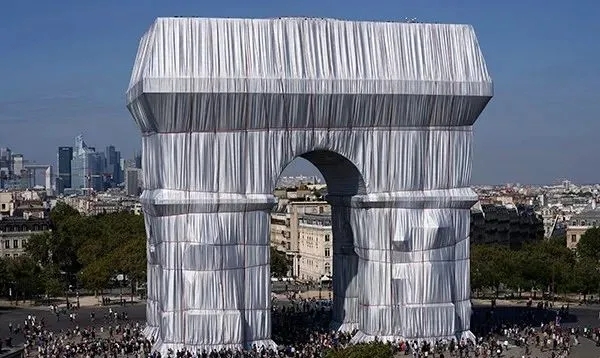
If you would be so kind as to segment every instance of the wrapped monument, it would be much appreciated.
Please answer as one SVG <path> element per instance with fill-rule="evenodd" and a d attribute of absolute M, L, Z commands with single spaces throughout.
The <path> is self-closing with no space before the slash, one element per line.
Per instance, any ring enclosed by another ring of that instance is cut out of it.
<path fill-rule="evenodd" d="M 156 338 L 156 350 L 184 347 L 194 350 L 271 344 L 269 244 L 270 211 L 276 201 L 272 193 L 279 174 L 295 157 L 303 157 L 318 166 L 327 182 L 333 218 L 334 264 L 334 320 L 340 329 L 358 328 L 355 342 L 381 338 L 429 339 L 468 336 L 471 307 L 469 299 L 469 209 L 478 197 L 468 188 L 471 174 L 472 126 L 492 96 L 492 83 L 472 27 L 466 25 L 366 22 L 297 18 L 245 19 L 159 18 L 141 40 L 127 95 L 128 107 L 143 134 L 143 204 L 148 234 L 148 273 L 147 334 Z"/>

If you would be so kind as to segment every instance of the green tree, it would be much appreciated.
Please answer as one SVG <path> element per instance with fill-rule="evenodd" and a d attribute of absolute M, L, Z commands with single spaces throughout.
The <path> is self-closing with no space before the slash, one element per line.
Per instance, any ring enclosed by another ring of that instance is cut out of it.
<path fill-rule="evenodd" d="M 39 276 L 41 285 L 45 293 L 50 297 L 60 296 L 64 291 L 66 287 L 66 283 L 63 276 L 57 266 L 53 265 L 48 265 L 41 268 L 41 271 Z"/>
<path fill-rule="evenodd" d="M 80 217 L 80 213 L 75 209 L 67 204 L 63 202 L 58 202 L 55 207 L 51 210 L 50 217 L 52 221 L 53 227 L 56 231 L 56 229 L 60 230 L 65 221 L 70 218 L 76 217 Z"/>
<path fill-rule="evenodd" d="M 566 235 L 561 235 L 563 236 L 559 236 L 551 237 L 548 241 L 554 246 L 568 247 L 567 246 L 567 240 Z"/>
<path fill-rule="evenodd" d="M 507 248 L 495 245 L 471 245 L 471 281 L 472 289 L 476 290 L 480 290 L 488 288 L 493 288 L 497 295 L 501 284 L 507 282 L 514 273 L 514 264 L 513 257 Z"/>
<path fill-rule="evenodd" d="M 105 257 L 94 261 L 83 267 L 79 274 L 79 277 L 84 287 L 94 291 L 94 293 L 97 297 L 99 291 L 100 292 L 107 287 L 114 271 L 114 268 L 109 260 Z"/>
<path fill-rule="evenodd" d="M 599 292 L 600 286 L 600 273 L 598 270 L 598 266 L 596 261 L 587 257 L 580 257 L 577 261 L 572 272 L 572 279 L 568 287 L 570 291 L 582 293 L 584 297 L 590 294 Z"/>
<path fill-rule="evenodd" d="M 62 277 L 70 278 L 70 282 L 63 281 L 64 287 L 74 283 L 73 278 L 77 277 L 83 283 L 84 287 L 97 292 L 107 287 L 111 279 L 117 274 L 126 274 L 134 288 L 135 283 L 146 279 L 146 237 L 143 217 L 124 212 L 91 216 L 82 216 L 75 210 L 63 203 L 59 203 L 51 212 L 50 217 L 53 223 L 53 231 L 33 236 L 26 246 L 26 251 L 33 260 L 43 267 L 45 274 L 39 277 L 44 280 L 49 280 L 42 286 L 48 290 L 56 292 L 56 271 L 65 273 Z"/>
<path fill-rule="evenodd" d="M 575 264 L 575 257 L 572 251 L 568 249 L 561 239 L 553 239 L 538 242 L 526 245 L 521 249 L 520 254 L 521 259 L 519 264 L 520 274 L 525 284 L 525 288 L 532 288 L 546 290 L 548 289 L 554 292 L 565 292 L 570 284 L 573 267 Z"/>
<path fill-rule="evenodd" d="M 17 300 L 24 300 L 31 297 L 42 292 L 43 288 L 40 282 L 40 275 L 41 269 L 29 256 L 20 256 L 18 257 L 7 259 L 7 275 L 13 298 Z"/>
<path fill-rule="evenodd" d="M 3 257 L 1 258 L 0 259 L 0 296 L 6 296 L 8 293 L 8 288 L 10 284 L 9 269 L 8 267 L 9 263 L 8 264 L 9 259 Z"/>
<path fill-rule="evenodd" d="M 595 260 L 596 262 L 600 262 L 600 228 L 595 227 L 587 230 L 581 237 L 579 242 L 577 246 L 577 253 L 582 257 L 586 257 Z"/>
<path fill-rule="evenodd" d="M 271 258 L 271 275 L 275 277 L 286 277 L 291 265 L 285 253 L 279 252 L 275 247 L 271 246 L 270 250 Z"/>
<path fill-rule="evenodd" d="M 331 350 L 326 353 L 326 358 L 390 358 L 394 357 L 394 353 L 393 349 L 391 345 L 387 343 L 377 342 L 372 342 L 370 343 L 353 345 L 343 349 L 337 350 Z"/>

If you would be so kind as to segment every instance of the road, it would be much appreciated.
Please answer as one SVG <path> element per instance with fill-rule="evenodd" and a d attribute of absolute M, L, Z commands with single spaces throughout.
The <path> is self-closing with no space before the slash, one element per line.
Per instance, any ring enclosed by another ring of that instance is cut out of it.
<path fill-rule="evenodd" d="M 68 318 L 63 315 L 59 319 L 48 309 L 32 308 L 0 308 L 0 339 L 9 336 L 8 325 L 11 321 L 15 327 L 19 322 L 22 326 L 28 315 L 34 315 L 39 319 L 43 317 L 49 329 L 55 331 L 73 328 L 77 325 L 81 327 L 91 326 L 90 313 L 94 312 L 96 317 L 94 326 L 106 326 L 110 323 L 103 317 L 108 311 L 108 307 L 82 307 L 79 311 L 75 322 L 71 322 Z M 599 314 L 600 310 L 600 305 L 595 306 L 575 307 L 570 308 L 570 315 L 561 322 L 564 327 L 595 327 L 600 326 Z M 525 308 L 519 307 L 497 307 L 494 314 L 506 322 L 518 322 L 521 318 Z M 141 303 L 124 307 L 116 306 L 112 309 L 117 312 L 127 312 L 129 320 L 143 322 L 145 318 L 145 305 Z M 590 341 L 582 339 L 582 344 L 574 349 L 571 357 L 595 357 L 600 356 L 600 348 L 595 347 Z M 485 317 L 490 308 L 489 306 L 474 306 L 474 313 L 471 326 L 476 326 L 478 318 Z M 552 312 L 537 311 L 534 319 L 540 322 L 547 318 L 552 319 L 556 315 Z M 19 336 L 13 340 L 13 344 L 21 344 L 23 339 Z"/>
<path fill-rule="evenodd" d="M 91 325 L 90 314 L 95 312 L 95 321 L 94 326 L 108 326 L 110 322 L 103 317 L 108 313 L 108 307 L 82 307 L 77 311 L 77 315 L 75 321 L 71 322 L 66 315 L 60 315 L 60 320 L 48 309 L 43 309 L 37 308 L 33 309 L 27 308 L 16 308 L 0 309 L 0 338 L 8 337 L 9 332 L 8 325 L 11 321 L 15 328 L 19 323 L 22 326 L 28 315 L 34 315 L 39 319 L 44 319 L 46 326 L 49 330 L 56 331 L 72 328 L 76 326 L 87 327 Z M 145 306 L 144 303 L 126 307 L 116 306 L 112 307 L 113 311 L 118 312 L 127 312 L 129 321 L 136 321 L 143 322 L 145 319 Z M 16 340 L 12 340 L 14 344 L 19 344 L 23 342 L 22 337 L 19 335 Z"/>

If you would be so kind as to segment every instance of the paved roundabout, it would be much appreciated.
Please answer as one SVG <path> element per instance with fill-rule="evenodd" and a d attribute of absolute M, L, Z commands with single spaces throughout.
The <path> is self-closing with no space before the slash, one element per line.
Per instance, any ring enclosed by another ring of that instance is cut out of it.
<path fill-rule="evenodd" d="M 19 324 L 23 324 L 28 315 L 34 315 L 39 319 L 44 319 L 47 328 L 53 331 L 72 329 L 78 326 L 82 328 L 92 326 L 103 326 L 114 325 L 124 322 L 120 321 L 110 320 L 106 317 L 109 311 L 109 307 L 82 307 L 76 311 L 77 315 L 74 321 L 70 321 L 68 316 L 62 315 L 57 319 L 56 315 L 47 308 L 23 308 L 5 307 L 0 309 L 0 338 L 4 339 L 9 336 L 9 322 L 15 327 Z M 570 314 L 561 321 L 563 327 L 596 327 L 600 326 L 599 316 L 600 312 L 600 306 L 576 306 L 570 308 Z M 496 307 L 493 314 L 497 319 L 507 323 L 517 323 L 522 320 L 527 310 L 525 307 Z M 113 311 L 119 313 L 126 312 L 129 322 L 139 322 L 144 325 L 146 317 L 145 303 L 139 303 L 131 305 L 110 307 Z M 586 339 L 581 339 L 581 344 L 573 349 L 570 357 L 593 357 L 600 356 L 600 348 L 594 346 L 592 342 Z M 476 332 L 479 323 L 491 314 L 491 307 L 487 305 L 475 305 L 472 320 L 472 327 Z M 534 318 L 532 323 L 552 320 L 556 314 L 553 310 L 537 310 L 529 310 L 534 314 L 526 316 Z M 503 357 L 519 357 L 523 354 L 520 349 L 515 348 L 504 353 Z M 14 345 L 23 343 L 21 336 L 16 336 L 13 341 Z M 92 312 L 95 317 L 94 322 L 90 321 Z"/>

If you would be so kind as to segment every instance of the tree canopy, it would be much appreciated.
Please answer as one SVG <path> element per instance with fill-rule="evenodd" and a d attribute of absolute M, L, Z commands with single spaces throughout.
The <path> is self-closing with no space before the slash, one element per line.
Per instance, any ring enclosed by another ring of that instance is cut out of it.
<path fill-rule="evenodd" d="M 85 288 L 90 290 L 99 291 L 110 286 L 117 274 L 125 274 L 132 283 L 145 281 L 147 267 L 145 226 L 143 217 L 125 212 L 87 216 L 83 216 L 66 204 L 59 202 L 50 214 L 53 230 L 32 236 L 25 248 L 28 255 L 21 260 L 31 266 L 29 277 L 36 277 L 36 280 L 29 280 L 33 285 L 37 285 L 39 293 L 47 293 L 56 296 L 71 285 Z M 285 254 L 271 248 L 271 273 L 278 278 L 286 276 L 290 267 L 290 263 Z M 8 260 L 1 260 L 0 273 L 8 267 L 15 266 Z"/>
<path fill-rule="evenodd" d="M 146 237 L 143 217 L 125 212 L 92 216 L 83 216 L 66 204 L 59 203 L 51 212 L 52 231 L 33 235 L 25 247 L 27 256 L 0 259 L 0 286 L 5 296 L 9 286 L 21 295 L 43 294 L 58 295 L 71 285 L 98 291 L 110 286 L 117 274 L 125 274 L 131 284 L 144 281 L 146 277 Z M 600 276 L 600 228 L 589 229 L 582 237 L 576 253 L 568 249 L 563 238 L 541 241 L 515 249 L 492 245 L 471 245 L 471 288 L 477 291 L 488 289 L 498 292 L 501 287 L 528 291 L 532 289 L 557 292 L 597 293 Z M 286 255 L 271 247 L 271 274 L 276 277 L 285 277 L 290 269 L 290 263 Z"/>
<path fill-rule="evenodd" d="M 577 247 L 577 251 L 580 256 L 583 257 L 600 262 L 600 228 L 595 227 L 587 230 L 581 237 L 578 243 Z"/>
<path fill-rule="evenodd" d="M 390 358 L 394 357 L 394 350 L 390 344 L 377 341 L 369 343 L 364 343 L 350 346 L 346 348 L 338 350 L 331 350 L 327 352 L 326 357 L 329 358 Z"/>
<path fill-rule="evenodd" d="M 65 285 L 81 283 L 86 288 L 93 290 L 100 290 L 108 287 L 112 279 L 118 274 L 125 274 L 132 284 L 145 279 L 146 273 L 146 238 L 143 217 L 126 212 L 112 213 L 93 216 L 83 216 L 66 204 L 59 202 L 50 214 L 53 230 L 32 236 L 26 246 L 26 251 L 33 262 L 38 263 L 46 273 L 43 280 L 51 282 L 56 281 L 65 282 Z"/>
<path fill-rule="evenodd" d="M 288 272 L 290 268 L 290 263 L 285 253 L 279 252 L 272 245 L 270 250 L 271 256 L 271 276 L 280 278 L 282 277 L 286 277 Z"/>
<path fill-rule="evenodd" d="M 525 245 L 517 250 L 513 250 L 506 247 L 493 245 L 471 245 L 471 286 L 473 290 L 493 289 L 498 290 L 501 286 L 515 290 L 519 289 L 528 291 L 533 289 L 558 293 L 563 292 L 577 292 L 585 294 L 597 292 L 600 274 L 596 269 L 598 261 L 593 254 L 587 252 L 597 252 L 591 249 L 577 253 L 567 248 L 563 237 Z"/>

